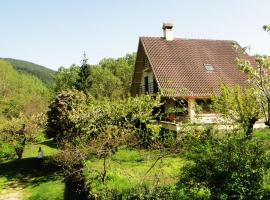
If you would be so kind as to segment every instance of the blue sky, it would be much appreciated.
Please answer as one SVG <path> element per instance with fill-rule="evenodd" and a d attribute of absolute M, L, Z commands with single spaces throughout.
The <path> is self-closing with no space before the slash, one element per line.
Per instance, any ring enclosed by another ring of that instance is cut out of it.
<path fill-rule="evenodd" d="M 27 60 L 43 65 L 56 70 L 59 66 L 69 66 L 74 63 L 78 65 L 85 50 L 91 64 L 98 63 L 103 57 L 119 57 L 137 50 L 139 36 L 162 36 L 162 22 L 170 22 L 174 23 L 174 37 L 186 38 L 221 39 L 236 40 L 243 46 L 251 46 L 251 53 L 270 54 L 270 36 L 261 29 L 264 24 L 270 24 L 270 0 L 264 0 L 143 0 L 49 0 L 43 1 L 39 0 L 1 0 L 0 5 L 0 22 L 1 26 L 0 39 L 0 57 L 8 57 Z"/>

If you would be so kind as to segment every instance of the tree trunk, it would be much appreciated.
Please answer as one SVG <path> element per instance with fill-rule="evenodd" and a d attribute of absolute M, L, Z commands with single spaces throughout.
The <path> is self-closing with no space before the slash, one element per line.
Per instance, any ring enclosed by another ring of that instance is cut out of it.
<path fill-rule="evenodd" d="M 103 160 L 103 171 L 101 176 L 101 180 L 103 184 L 105 182 L 106 172 L 106 157 L 104 157 Z"/>
<path fill-rule="evenodd" d="M 26 139 L 27 138 L 24 138 L 22 143 L 21 146 L 17 147 L 15 147 L 15 151 L 18 157 L 18 161 L 19 160 L 23 157 L 22 156 L 24 150 Z"/>
<path fill-rule="evenodd" d="M 249 119 L 247 123 L 245 134 L 246 134 L 247 138 L 251 138 L 252 136 L 253 131 L 253 127 L 256 122 L 258 119 L 256 118 L 251 118 L 253 119 Z"/>

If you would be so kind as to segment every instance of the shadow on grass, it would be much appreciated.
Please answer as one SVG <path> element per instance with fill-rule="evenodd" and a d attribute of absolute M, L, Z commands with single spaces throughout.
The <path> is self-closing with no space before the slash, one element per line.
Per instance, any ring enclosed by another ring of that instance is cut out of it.
<path fill-rule="evenodd" d="M 61 178 L 61 175 L 60 168 L 52 163 L 52 162 L 49 157 L 45 159 L 43 164 L 41 168 L 38 164 L 38 160 L 35 158 L 23 158 L 25 159 L 18 160 L 14 160 L 2 163 L 0 163 L 0 177 L 6 177 L 8 181 L 17 181 L 22 184 L 22 186 L 26 187 L 30 185 L 33 186 L 37 185 L 43 182 L 49 181 L 56 180 Z"/>

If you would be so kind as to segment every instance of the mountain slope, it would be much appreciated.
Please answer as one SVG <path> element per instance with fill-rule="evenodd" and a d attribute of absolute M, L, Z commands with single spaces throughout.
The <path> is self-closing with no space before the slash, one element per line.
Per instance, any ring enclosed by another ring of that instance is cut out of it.
<path fill-rule="evenodd" d="M 9 61 L 14 68 L 15 69 L 18 71 L 30 74 L 35 76 L 42 80 L 47 86 L 49 86 L 53 85 L 54 81 L 53 76 L 55 72 L 55 71 L 52 70 L 40 65 L 30 62 L 22 60 L 15 59 L 9 58 L 1 58 L 4 60 Z"/>

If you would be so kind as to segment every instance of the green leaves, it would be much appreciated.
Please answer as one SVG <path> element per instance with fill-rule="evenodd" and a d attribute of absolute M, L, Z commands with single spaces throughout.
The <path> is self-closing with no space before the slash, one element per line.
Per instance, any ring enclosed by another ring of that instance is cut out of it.
<path fill-rule="evenodd" d="M 80 67 L 73 65 L 69 68 L 61 67 L 55 75 L 55 79 L 56 83 L 55 88 L 56 93 L 61 91 L 67 89 L 75 88 L 91 95 L 99 99 L 106 98 L 111 98 L 111 99 L 127 97 L 129 94 L 131 83 L 132 75 L 135 63 L 136 54 L 135 53 L 131 54 L 128 54 L 124 57 L 119 58 L 115 59 L 111 58 L 101 60 L 99 64 L 95 65 L 90 65 L 85 63 Z"/>
<path fill-rule="evenodd" d="M 269 25 L 265 25 L 264 24 L 263 29 L 269 33 L 270 33 L 270 25 L 268 24 Z"/>
<path fill-rule="evenodd" d="M 220 95 L 215 95 L 212 97 L 213 101 L 213 107 L 216 112 L 222 113 L 224 118 L 230 121 L 238 123 L 242 126 L 247 135 L 250 135 L 253 129 L 253 125 L 262 115 L 261 104 L 261 100 L 258 94 L 254 88 L 248 87 L 244 88 L 239 86 L 229 86 L 222 83 L 220 90 Z"/>
<path fill-rule="evenodd" d="M 196 150 L 191 151 L 188 156 L 191 161 L 186 164 L 181 170 L 180 178 L 178 183 L 178 187 L 185 191 L 187 195 L 196 195 L 193 190 L 197 191 L 201 188 L 204 190 L 208 190 L 210 199 L 220 199 L 224 197 L 235 199 L 261 199 L 264 194 L 263 181 L 264 175 L 268 169 L 270 161 L 266 146 L 257 141 L 250 140 L 246 140 L 240 137 L 232 136 L 234 137 L 225 137 L 227 136 L 217 139 L 210 138 L 206 143 L 197 144 L 193 146 Z"/>
<path fill-rule="evenodd" d="M 22 113 L 23 113 L 29 116 L 33 114 L 41 112 L 45 110 L 50 96 L 50 93 L 47 87 L 43 84 L 41 80 L 28 74 L 20 73 L 13 69 L 11 64 L 4 60 L 0 60 L 0 115 L 3 115 L 8 118 L 17 117 Z"/>
<path fill-rule="evenodd" d="M 69 89 L 61 92 L 49 106 L 48 117 L 48 127 L 46 132 L 48 136 L 61 140 L 66 139 L 72 142 L 74 139 L 81 138 L 86 142 L 97 138 L 100 136 L 110 138 L 121 138 L 128 134 L 137 132 L 136 123 L 153 124 L 156 116 L 152 114 L 153 108 L 159 106 L 160 98 L 158 97 L 154 99 L 150 96 L 142 96 L 134 98 L 130 97 L 125 99 L 115 99 L 117 100 L 106 99 L 98 100 L 80 91 L 73 89 Z M 153 130 L 153 134 L 157 131 L 157 127 L 153 126 L 148 126 L 148 130 Z"/>

